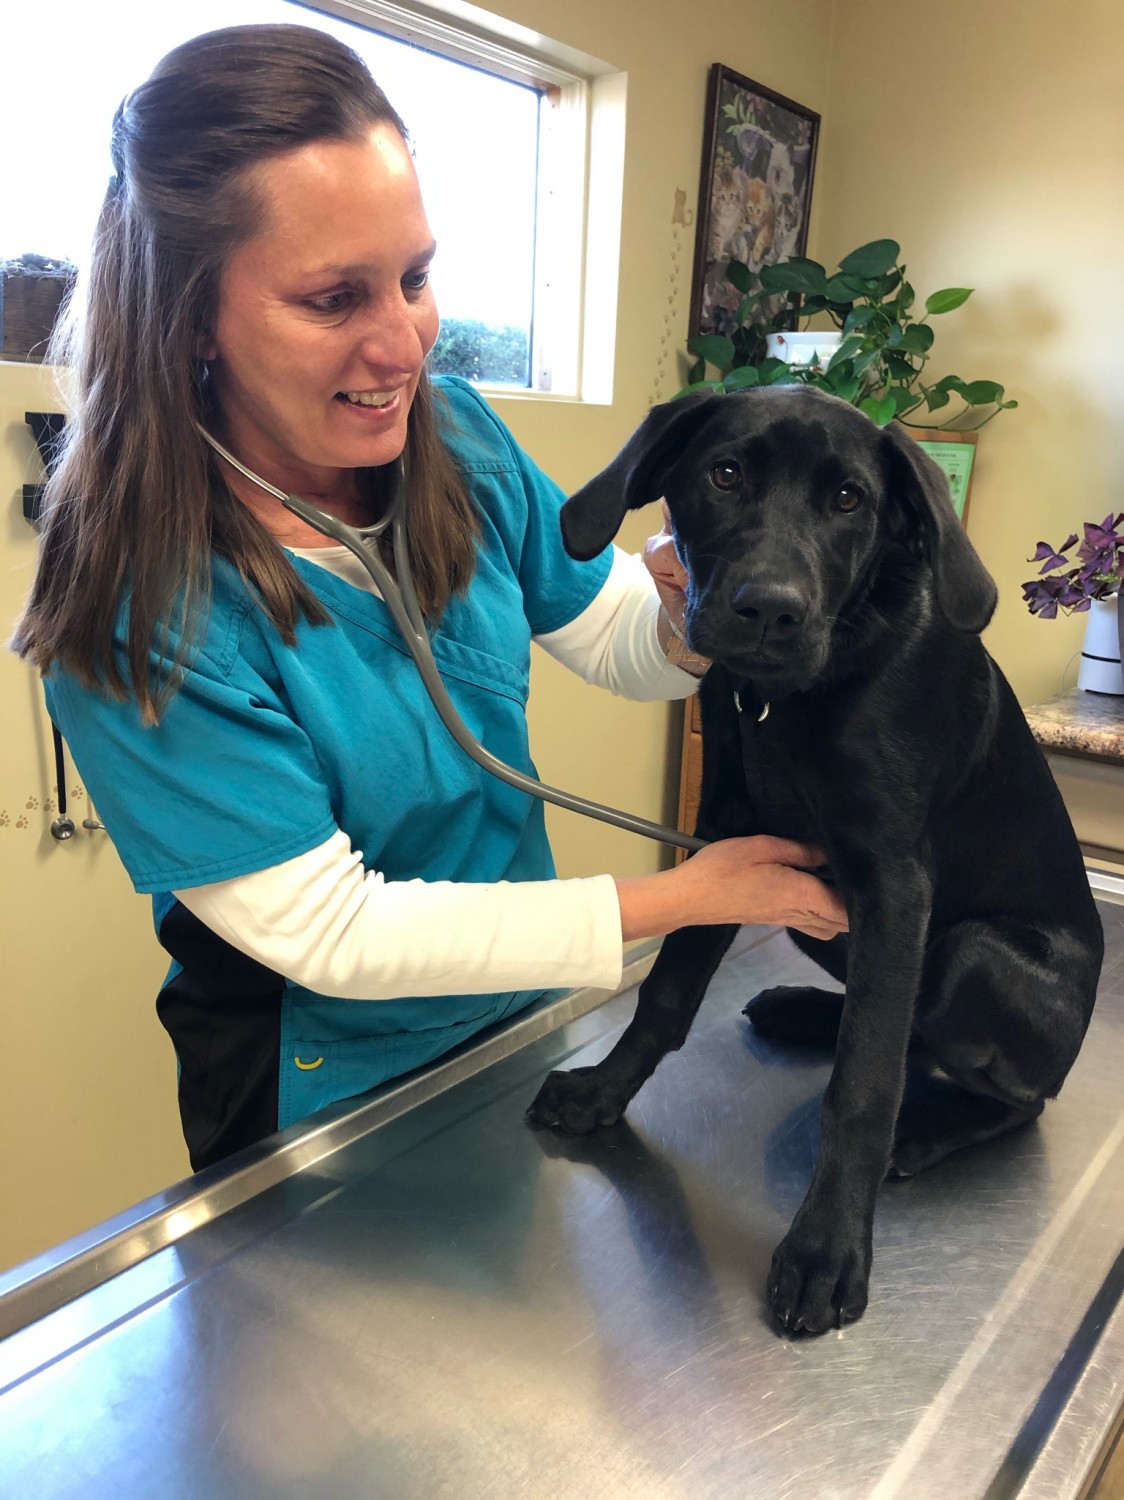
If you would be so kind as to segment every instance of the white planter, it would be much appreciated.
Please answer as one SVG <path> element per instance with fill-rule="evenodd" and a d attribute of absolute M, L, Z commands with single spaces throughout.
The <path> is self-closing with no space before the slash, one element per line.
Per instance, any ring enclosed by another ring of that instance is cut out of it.
<path fill-rule="evenodd" d="M 1121 640 L 1117 596 L 1092 602 L 1088 615 L 1077 685 L 1082 690 L 1111 695 L 1124 696 L 1124 674 L 1121 667 Z"/>
<path fill-rule="evenodd" d="M 843 336 L 840 331 L 822 331 L 818 332 L 796 332 L 771 334 L 766 337 L 766 357 L 780 359 L 794 367 L 815 370 L 824 368 L 841 344 Z"/>

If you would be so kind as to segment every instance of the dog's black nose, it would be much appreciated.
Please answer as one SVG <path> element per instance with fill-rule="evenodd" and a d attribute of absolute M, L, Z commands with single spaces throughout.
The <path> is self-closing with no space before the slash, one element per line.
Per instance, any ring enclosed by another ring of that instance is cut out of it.
<path fill-rule="evenodd" d="M 782 584 L 761 582 L 740 584 L 730 600 L 733 610 L 750 624 L 758 627 L 762 633 L 776 641 L 786 640 L 799 633 L 803 626 L 806 614 L 806 602 L 797 590 Z"/>

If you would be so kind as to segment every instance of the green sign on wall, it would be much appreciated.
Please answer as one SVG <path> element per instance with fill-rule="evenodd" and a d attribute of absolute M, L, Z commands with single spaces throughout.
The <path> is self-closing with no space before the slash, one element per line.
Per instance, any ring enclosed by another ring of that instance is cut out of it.
<path fill-rule="evenodd" d="M 968 496 L 975 453 L 975 443 L 963 441 L 946 441 L 923 439 L 919 444 L 938 465 L 948 480 L 952 501 L 957 517 L 963 521 Z"/>

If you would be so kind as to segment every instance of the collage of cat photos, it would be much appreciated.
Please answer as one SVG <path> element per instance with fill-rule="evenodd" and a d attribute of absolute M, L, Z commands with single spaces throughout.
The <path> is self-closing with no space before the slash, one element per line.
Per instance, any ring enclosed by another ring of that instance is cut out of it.
<path fill-rule="evenodd" d="M 743 294 L 727 279 L 726 268 L 732 259 L 743 262 L 753 272 L 805 252 L 820 115 L 721 65 L 715 63 L 709 71 L 691 310 L 691 334 L 732 334 Z M 776 309 L 767 298 L 755 314 L 764 322 Z"/>

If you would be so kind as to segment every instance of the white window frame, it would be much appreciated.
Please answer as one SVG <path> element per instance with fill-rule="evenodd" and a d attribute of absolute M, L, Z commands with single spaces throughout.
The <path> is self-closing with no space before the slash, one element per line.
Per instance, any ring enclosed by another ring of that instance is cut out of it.
<path fill-rule="evenodd" d="M 626 76 L 609 65 L 461 0 L 444 0 L 438 4 L 398 4 L 391 0 L 298 0 L 308 9 L 321 11 L 543 91 L 551 106 L 541 112 L 530 388 L 482 383 L 481 388 L 516 399 L 612 403 L 623 183 Z"/>

